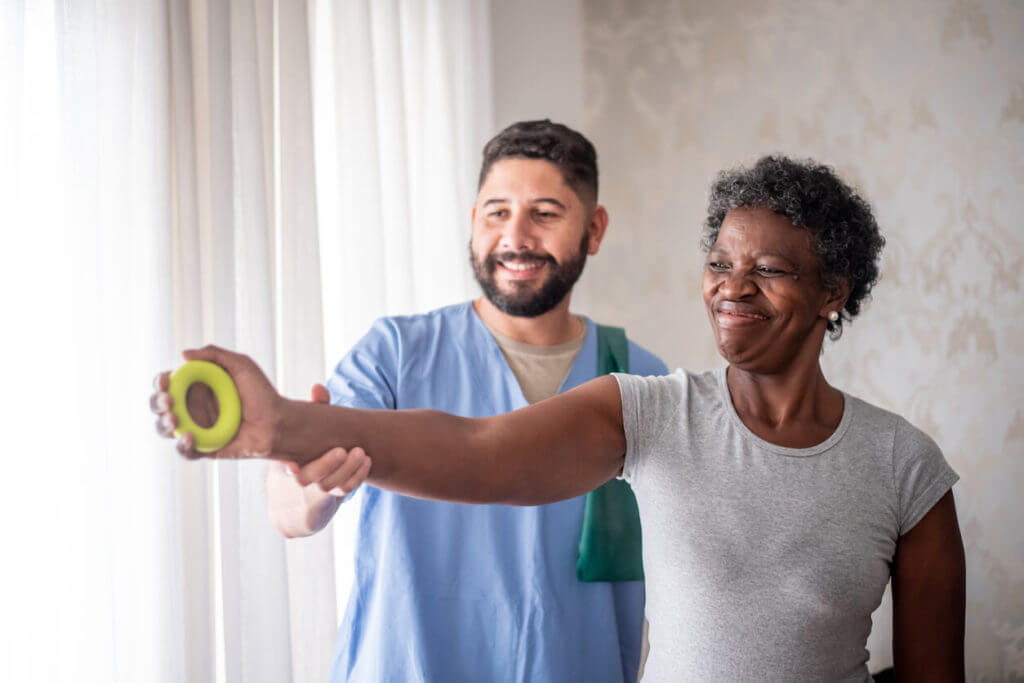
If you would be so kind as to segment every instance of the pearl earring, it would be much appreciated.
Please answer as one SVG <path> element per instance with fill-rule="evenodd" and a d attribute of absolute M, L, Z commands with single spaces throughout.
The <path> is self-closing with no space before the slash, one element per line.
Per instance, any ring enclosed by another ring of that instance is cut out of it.
<path fill-rule="evenodd" d="M 833 310 L 828 313 L 828 320 L 834 323 L 838 321 L 839 317 L 840 317 L 838 312 Z"/>

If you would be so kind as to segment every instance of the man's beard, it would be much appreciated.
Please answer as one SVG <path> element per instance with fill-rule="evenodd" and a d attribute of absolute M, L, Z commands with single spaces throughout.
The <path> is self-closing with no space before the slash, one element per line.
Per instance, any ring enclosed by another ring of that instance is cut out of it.
<path fill-rule="evenodd" d="M 551 256 L 520 252 L 492 253 L 481 262 L 476 257 L 470 244 L 471 263 L 475 277 L 487 299 L 497 308 L 506 314 L 518 317 L 536 317 L 548 312 L 558 305 L 571 290 L 583 272 L 589 245 L 589 231 L 585 230 L 578 253 L 561 265 Z M 550 272 L 539 288 L 534 290 L 530 283 L 511 280 L 512 292 L 507 293 L 500 290 L 493 276 L 500 260 L 507 263 L 546 261 L 550 266 Z"/>

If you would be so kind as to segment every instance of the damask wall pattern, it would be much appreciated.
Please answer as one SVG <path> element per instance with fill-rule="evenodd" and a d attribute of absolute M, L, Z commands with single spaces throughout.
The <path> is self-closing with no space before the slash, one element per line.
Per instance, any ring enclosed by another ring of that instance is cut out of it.
<path fill-rule="evenodd" d="M 623 324 L 673 366 L 701 369 L 720 365 L 698 290 L 703 256 L 698 244 L 708 187 L 715 172 L 775 151 L 832 164 L 872 202 L 887 241 L 881 279 L 870 302 L 837 343 L 827 343 L 823 363 L 829 380 L 846 391 L 901 414 L 933 436 L 962 478 L 955 490 L 968 561 L 967 650 L 968 681 L 1024 681 L 1024 221 L 1024 2 L 961 0 L 907 0 L 895 3 L 798 2 L 794 0 L 730 3 L 653 0 L 585 0 L 586 130 L 599 148 L 603 198 L 612 222 L 600 254 L 589 262 L 577 299 L 596 319 Z M 870 643 L 875 668 L 890 661 L 888 601 L 880 608 Z"/>

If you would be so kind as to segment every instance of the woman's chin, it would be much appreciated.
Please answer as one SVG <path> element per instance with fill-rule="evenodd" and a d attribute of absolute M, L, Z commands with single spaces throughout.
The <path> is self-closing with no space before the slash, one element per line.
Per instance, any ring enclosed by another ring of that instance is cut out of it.
<path fill-rule="evenodd" d="M 724 340 L 720 338 L 718 340 L 717 349 L 720 355 L 731 365 L 737 365 L 742 364 L 744 358 L 749 355 L 749 344 L 744 344 L 736 343 L 736 340 Z"/>

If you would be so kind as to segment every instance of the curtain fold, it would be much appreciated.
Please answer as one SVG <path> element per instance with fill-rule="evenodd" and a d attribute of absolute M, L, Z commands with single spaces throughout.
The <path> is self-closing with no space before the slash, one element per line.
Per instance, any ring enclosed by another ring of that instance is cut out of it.
<path fill-rule="evenodd" d="M 467 250 L 477 151 L 491 128 L 486 8 L 471 2 L 216 0 L 99 0 L 85 4 L 2 0 L 0 9 L 0 296 L 5 394 L 1 400 L 6 454 L 0 505 L 12 558 L 2 569 L 3 637 L 0 679 L 42 681 L 320 682 L 326 680 L 338 621 L 351 586 L 356 502 L 346 503 L 329 531 L 286 544 L 267 521 L 263 463 L 186 462 L 154 434 L 153 418 L 145 408 L 154 372 L 180 364 L 180 349 L 214 342 L 251 354 L 285 395 L 304 399 L 377 315 L 412 312 L 466 298 L 473 290 Z"/>
<path fill-rule="evenodd" d="M 152 422 L 145 409 L 151 375 L 173 357 L 170 218 L 166 8 L 155 2 L 58 3 L 6 2 L 2 5 L 3 50 L 16 53 L 2 62 L 4 152 L 0 164 L 4 267 L 0 278 L 4 315 L 3 349 L 4 521 L 5 556 L 2 595 L 5 650 L 0 677 L 10 681 L 132 680 L 177 681 L 184 679 L 181 592 L 178 463 L 154 442 Z"/>

